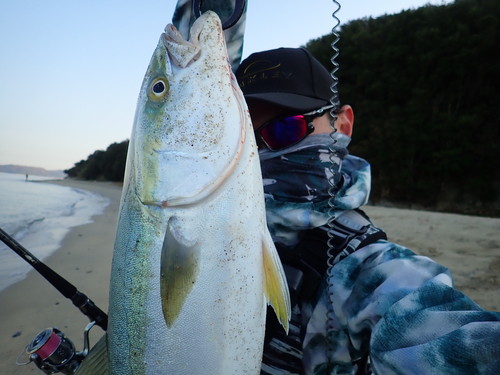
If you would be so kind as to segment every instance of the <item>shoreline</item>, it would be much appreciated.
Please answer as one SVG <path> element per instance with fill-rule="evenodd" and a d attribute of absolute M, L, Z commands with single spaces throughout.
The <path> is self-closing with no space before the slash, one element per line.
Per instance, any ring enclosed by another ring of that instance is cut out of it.
<path fill-rule="evenodd" d="M 56 327 L 63 331 L 75 345 L 77 351 L 83 350 L 83 330 L 90 320 L 36 271 L 31 270 L 26 278 L 0 291 L 0 374 L 5 375 L 43 374 L 35 365 L 17 366 L 16 359 L 26 346 L 40 332 L 46 328 Z M 108 198 L 110 202 L 102 214 L 93 216 L 90 223 L 71 228 L 62 241 L 60 247 L 43 262 L 72 284 L 81 292 L 85 294 L 105 313 L 108 308 L 108 299 L 109 279 L 119 206 L 122 188 L 120 184 L 105 182 L 94 182 L 67 179 L 63 180 L 46 180 L 42 182 L 86 190 Z M 103 333 L 102 328 L 94 327 L 90 332 L 90 346 L 94 345 Z M 20 362 L 27 362 L 27 354 L 21 358 Z"/>
<path fill-rule="evenodd" d="M 390 241 L 407 247 L 415 253 L 427 256 L 451 270 L 457 288 L 488 311 L 500 311 L 500 219 L 376 206 L 361 207 L 378 226 L 386 232 Z M 34 365 L 16 366 L 16 359 L 28 343 L 45 328 L 58 327 L 74 342 L 77 352 L 83 349 L 83 331 L 89 320 L 69 301 L 36 272 L 30 271 L 27 277 L 0 292 L 0 374 L 7 375 L 42 374 Z M 62 241 L 61 246 L 44 262 L 71 283 L 81 292 L 87 295 L 98 307 L 107 312 L 110 271 L 122 186 L 115 183 L 66 179 L 62 180 L 49 180 L 43 182 L 87 190 L 110 199 L 110 203 L 101 215 L 92 216 L 92 223 L 72 228 Z M 104 332 L 98 326 L 90 330 L 90 346 L 94 345 Z"/>
<path fill-rule="evenodd" d="M 108 197 L 78 188 L 49 183 L 39 183 L 40 180 L 25 181 L 13 178 L 1 181 L 6 183 L 6 194 L 0 200 L 0 206 L 6 208 L 0 212 L 1 227 L 10 237 L 19 242 L 35 256 L 43 262 L 59 249 L 63 240 L 71 229 L 91 222 L 91 217 L 102 214 L 110 201 Z M 32 267 L 18 255 L 0 242 L 0 291 L 25 278 Z"/>

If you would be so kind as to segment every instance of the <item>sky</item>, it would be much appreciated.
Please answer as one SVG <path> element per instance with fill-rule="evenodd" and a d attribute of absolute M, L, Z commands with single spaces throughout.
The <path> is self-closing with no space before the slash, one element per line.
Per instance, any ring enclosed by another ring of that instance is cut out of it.
<path fill-rule="evenodd" d="M 14 164 L 56 170 L 68 169 L 97 150 L 105 150 L 111 143 L 123 141 L 130 138 L 138 94 L 142 80 L 159 37 L 167 23 L 171 22 L 176 0 L 88 0 L 84 1 L 52 0 L 1 0 L 0 5 L 0 164 Z M 281 47 L 298 47 L 313 39 L 330 33 L 335 24 L 331 14 L 337 9 L 332 0 L 249 0 L 243 57 L 258 51 Z M 437 5 L 449 4 L 452 0 L 344 0 L 337 15 L 343 24 L 356 19 L 396 13 L 428 4 Z"/>

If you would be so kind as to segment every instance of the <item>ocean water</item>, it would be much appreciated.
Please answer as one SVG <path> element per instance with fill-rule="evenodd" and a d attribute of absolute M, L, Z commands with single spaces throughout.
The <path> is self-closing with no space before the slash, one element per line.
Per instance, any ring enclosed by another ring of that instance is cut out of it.
<path fill-rule="evenodd" d="M 48 179 L 47 177 L 39 177 L 30 175 L 28 182 L 25 175 L 0 173 L 0 228 L 13 237 L 30 252 L 42 261 L 59 248 L 62 240 L 72 227 L 90 223 L 92 216 L 102 214 L 105 208 L 109 203 L 109 199 L 84 190 L 39 182 Z M 29 264 L 0 240 L 0 291 L 10 285 L 23 279 L 32 268 Z"/>

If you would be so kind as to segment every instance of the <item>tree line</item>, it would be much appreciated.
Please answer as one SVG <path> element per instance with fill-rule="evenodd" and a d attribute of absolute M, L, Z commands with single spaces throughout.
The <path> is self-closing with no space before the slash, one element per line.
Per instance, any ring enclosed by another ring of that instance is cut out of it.
<path fill-rule="evenodd" d="M 340 101 L 352 106 L 355 112 L 355 123 L 353 140 L 349 148 L 352 154 L 365 158 L 372 164 L 372 203 L 390 202 L 402 206 L 495 216 L 500 216 L 500 126 L 500 74 L 500 60 L 497 55 L 500 38 L 500 0 L 457 0 L 453 3 L 439 6 L 429 5 L 397 14 L 356 20 L 343 25 L 340 30 L 338 69 Z M 128 141 L 118 144 L 114 143 L 105 151 L 97 151 L 65 172 L 72 177 L 118 181 L 123 179 Z M 330 71 L 331 63 L 333 34 L 309 41 L 305 47 Z"/>
<path fill-rule="evenodd" d="M 87 160 L 82 160 L 78 162 L 71 168 L 64 171 L 69 177 L 77 178 L 87 180 L 96 180 L 122 182 L 124 178 L 126 159 L 129 141 L 127 140 L 120 143 L 113 143 L 105 151 L 99 150 L 88 156 Z"/>
<path fill-rule="evenodd" d="M 500 59 L 497 54 L 500 43 L 500 0 L 457 0 L 453 3 L 442 6 L 427 6 L 393 15 L 356 20 L 343 25 L 340 31 L 338 69 L 340 101 L 351 105 L 355 113 L 354 135 L 350 148 L 351 153 L 366 158 L 372 165 L 372 202 L 388 201 L 405 205 L 417 204 L 425 208 L 442 209 L 448 211 L 500 216 L 500 91 Z M 306 48 L 331 71 L 332 34 L 308 42 Z"/>

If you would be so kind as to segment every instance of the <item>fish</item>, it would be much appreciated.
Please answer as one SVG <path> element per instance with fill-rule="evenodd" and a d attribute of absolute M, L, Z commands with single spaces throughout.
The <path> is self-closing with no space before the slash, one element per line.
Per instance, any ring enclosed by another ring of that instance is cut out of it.
<path fill-rule="evenodd" d="M 109 374 L 190 374 L 260 374 L 267 305 L 271 305 L 286 332 L 291 315 L 290 300 L 285 273 L 267 227 L 261 171 L 254 132 L 246 103 L 231 69 L 220 20 L 216 13 L 207 10 L 191 27 L 189 40 L 185 40 L 173 25 L 167 25 L 153 54 L 140 90 L 128 153 L 111 270 L 108 329 L 106 340 Z"/>

